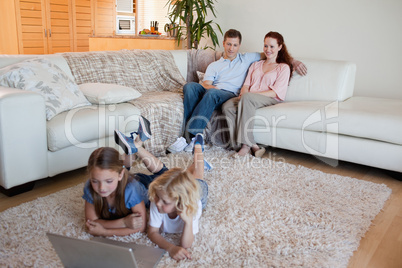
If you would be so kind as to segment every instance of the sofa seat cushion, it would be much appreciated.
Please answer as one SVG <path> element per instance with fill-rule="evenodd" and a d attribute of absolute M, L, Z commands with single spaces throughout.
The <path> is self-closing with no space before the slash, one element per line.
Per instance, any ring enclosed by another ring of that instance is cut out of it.
<path fill-rule="evenodd" d="M 124 124 L 126 132 L 132 132 L 138 130 L 138 118 L 140 114 L 140 110 L 136 107 L 129 103 L 121 103 L 110 105 L 95 105 L 78 108 L 60 114 L 47 122 L 47 131 L 48 149 L 54 152 L 73 145 L 85 148 L 91 147 L 96 148 L 99 146 L 94 141 L 109 136 L 113 137 L 114 129 L 121 128 Z"/>
<path fill-rule="evenodd" d="M 258 109 L 256 115 L 255 127 L 260 129 L 268 126 L 272 129 L 281 128 L 296 129 L 306 131 L 324 132 L 376 140 L 402 145 L 402 136 L 397 134 L 402 132 L 402 100 L 397 100 L 362 97 L 353 97 L 343 102 L 310 101 L 292 102 L 285 102 L 275 105 Z"/>
<path fill-rule="evenodd" d="M 183 116 L 184 111 L 182 94 L 165 91 L 161 92 L 143 92 L 141 97 L 129 102 L 140 109 L 142 115 L 150 121 L 152 135 L 151 139 L 145 142 L 144 145 L 147 150 L 156 156 L 162 156 L 166 155 L 166 148 L 175 141 L 178 137 L 182 136 Z"/>
<path fill-rule="evenodd" d="M 326 131 L 325 121 L 321 120 L 321 111 L 325 111 L 326 107 L 330 106 L 333 102 L 323 101 L 302 101 L 298 102 L 284 102 L 271 106 L 261 108 L 256 111 L 256 115 L 255 126 L 258 128 L 265 128 L 268 126 L 272 128 L 276 127 L 294 129 L 303 129 L 311 131 Z"/>
<path fill-rule="evenodd" d="M 386 99 L 366 97 L 353 97 L 345 101 L 339 103 L 339 129 L 342 134 L 351 136 L 371 139 L 402 145 L 402 100 L 394 99 Z"/>

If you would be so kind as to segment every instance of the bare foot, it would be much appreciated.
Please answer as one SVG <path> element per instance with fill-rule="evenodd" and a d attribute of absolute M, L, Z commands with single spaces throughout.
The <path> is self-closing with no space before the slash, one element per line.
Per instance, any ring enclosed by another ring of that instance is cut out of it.
<path fill-rule="evenodd" d="M 236 153 L 240 156 L 244 156 L 250 153 L 250 147 L 244 144 L 243 143 L 242 148 Z"/>

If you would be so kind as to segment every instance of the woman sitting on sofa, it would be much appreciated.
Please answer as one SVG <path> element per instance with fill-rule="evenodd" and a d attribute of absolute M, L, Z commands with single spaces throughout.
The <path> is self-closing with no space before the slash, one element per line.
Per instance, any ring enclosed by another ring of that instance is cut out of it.
<path fill-rule="evenodd" d="M 254 139 L 253 132 L 255 111 L 259 108 L 277 104 L 285 99 L 287 88 L 290 80 L 293 60 L 288 52 L 282 35 L 277 32 L 270 32 L 265 35 L 263 49 L 266 59 L 253 63 L 248 70 L 248 74 L 242 87 L 239 96 L 231 99 L 224 103 L 222 107 L 222 112 L 226 117 L 230 133 L 231 144 L 235 149 L 241 147 L 235 156 L 245 156 L 251 152 L 257 157 L 261 157 L 265 152 L 265 148 L 259 148 Z"/>

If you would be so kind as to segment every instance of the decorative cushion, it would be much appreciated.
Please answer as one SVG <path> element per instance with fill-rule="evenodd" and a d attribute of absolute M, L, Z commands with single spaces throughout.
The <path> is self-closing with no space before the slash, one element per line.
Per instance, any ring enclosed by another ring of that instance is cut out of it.
<path fill-rule="evenodd" d="M 132 88 L 120 85 L 115 84 L 97 83 L 86 83 L 79 85 L 79 88 L 83 93 L 88 100 L 93 104 L 113 104 L 117 103 L 126 102 L 140 97 L 141 93 L 136 90 Z"/>
<path fill-rule="evenodd" d="M 47 120 L 51 119 L 56 115 L 64 111 L 83 106 L 91 105 L 79 89 L 76 83 L 70 78 L 56 65 L 46 59 L 40 58 L 36 58 L 23 61 L 0 69 L 0 85 L 2 86 L 27 90 L 39 93 L 44 97 L 46 106 L 46 114 Z"/>
<path fill-rule="evenodd" d="M 197 76 L 200 84 L 202 84 L 204 79 L 205 73 L 199 71 L 195 72 L 197 73 Z"/>

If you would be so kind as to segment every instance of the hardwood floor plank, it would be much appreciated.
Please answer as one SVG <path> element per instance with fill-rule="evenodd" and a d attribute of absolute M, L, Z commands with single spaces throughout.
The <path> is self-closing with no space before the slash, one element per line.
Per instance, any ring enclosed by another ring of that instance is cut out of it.
<path fill-rule="evenodd" d="M 384 231 L 384 235 L 374 254 L 373 254 L 367 267 L 374 268 L 379 267 L 398 268 L 402 267 L 402 217 L 397 216 L 393 218 L 393 219 L 389 227 Z"/>
<path fill-rule="evenodd" d="M 377 215 L 365 236 L 361 239 L 359 248 L 352 257 L 349 262 L 349 267 L 399 267 L 397 266 L 389 266 L 387 259 L 401 258 L 402 252 L 397 253 L 394 249 L 389 249 L 385 243 L 385 250 L 383 253 L 384 244 L 384 239 L 395 246 L 402 247 L 402 241 L 398 241 L 397 236 L 389 237 L 387 234 L 397 232 L 401 233 L 402 229 L 402 225 L 398 227 L 392 224 L 402 209 L 401 205 L 402 197 L 401 193 L 402 183 L 390 177 L 380 170 L 371 168 L 367 175 L 361 179 L 377 183 L 383 183 L 393 190 L 389 200 L 385 204 L 383 210 Z M 378 256 L 378 252 L 383 252 Z"/>
<path fill-rule="evenodd" d="M 52 193 L 74 186 L 87 180 L 86 168 L 82 168 L 80 169 L 76 170 L 57 175 L 53 177 L 40 180 L 36 182 L 33 190 L 20 194 L 10 197 L 0 193 L 0 212 L 12 207 L 17 206 L 23 203 L 31 201 L 40 197 L 46 196 Z"/>

